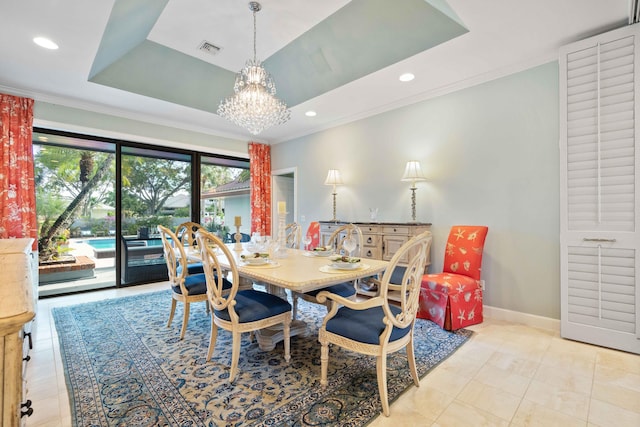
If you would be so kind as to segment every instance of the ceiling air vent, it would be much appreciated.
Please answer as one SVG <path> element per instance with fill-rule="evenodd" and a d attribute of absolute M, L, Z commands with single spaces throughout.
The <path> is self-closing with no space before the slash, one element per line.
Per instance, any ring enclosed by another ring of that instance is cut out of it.
<path fill-rule="evenodd" d="M 199 50 L 209 54 L 212 55 L 216 55 L 221 49 L 221 48 L 211 43 L 206 41 L 202 41 L 198 48 Z"/>

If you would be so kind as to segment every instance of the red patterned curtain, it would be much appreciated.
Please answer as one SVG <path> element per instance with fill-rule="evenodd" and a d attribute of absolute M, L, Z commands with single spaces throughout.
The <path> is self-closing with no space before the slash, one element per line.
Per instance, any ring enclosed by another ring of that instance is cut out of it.
<path fill-rule="evenodd" d="M 250 165 L 250 199 L 252 216 L 251 221 L 251 232 L 258 232 L 262 235 L 270 235 L 271 231 L 271 163 L 270 146 L 268 145 L 250 142 L 248 146 Z"/>
<path fill-rule="evenodd" d="M 33 237 L 34 241 L 33 249 L 37 249 L 37 230 L 32 141 L 33 107 L 33 99 L 17 97 L 0 93 L 0 238 L 8 238 L 13 237 L 20 238 Z"/>

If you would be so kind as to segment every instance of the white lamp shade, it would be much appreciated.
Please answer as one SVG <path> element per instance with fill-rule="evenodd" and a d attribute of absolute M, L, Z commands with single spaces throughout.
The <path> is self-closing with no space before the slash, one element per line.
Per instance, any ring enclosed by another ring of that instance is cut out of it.
<path fill-rule="evenodd" d="M 324 183 L 326 185 L 342 185 L 343 183 L 340 174 L 339 170 L 333 169 L 332 169 L 328 171 L 328 173 L 326 179 Z"/>
<path fill-rule="evenodd" d="M 403 181 L 408 181 L 412 182 L 421 181 L 425 181 L 426 179 L 421 169 L 420 162 L 416 161 L 408 161 L 406 165 L 404 173 L 401 179 Z"/>

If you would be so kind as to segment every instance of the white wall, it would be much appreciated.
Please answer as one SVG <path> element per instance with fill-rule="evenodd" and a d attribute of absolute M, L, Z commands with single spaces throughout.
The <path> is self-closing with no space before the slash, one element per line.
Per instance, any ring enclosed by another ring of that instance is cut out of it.
<path fill-rule="evenodd" d="M 485 305 L 559 319 L 559 247 L 558 64 L 553 62 L 483 84 L 277 145 L 272 146 L 272 170 L 298 166 L 298 211 L 305 228 L 311 220 L 330 220 L 332 213 L 331 188 L 323 185 L 328 169 L 339 168 L 345 184 L 337 189 L 337 218 L 348 221 L 367 221 L 369 207 L 379 207 L 379 221 L 409 221 L 411 216 L 409 183 L 400 181 L 407 160 L 419 160 L 429 181 L 418 183 L 417 198 L 417 221 L 433 223 L 432 272 L 441 272 L 445 241 L 451 226 L 457 224 L 481 224 L 489 227 L 483 263 L 483 277 L 486 281 Z"/>

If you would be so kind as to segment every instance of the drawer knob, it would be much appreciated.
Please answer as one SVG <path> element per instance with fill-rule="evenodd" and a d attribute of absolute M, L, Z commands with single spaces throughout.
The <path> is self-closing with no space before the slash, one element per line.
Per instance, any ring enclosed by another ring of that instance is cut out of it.
<path fill-rule="evenodd" d="M 367 243 L 371 243 L 372 242 L 372 238 L 370 236 L 367 240 Z"/>
<path fill-rule="evenodd" d="M 27 411 L 21 410 L 21 417 L 27 416 L 28 417 L 32 415 L 33 413 L 33 408 L 31 408 L 32 402 L 31 400 L 27 400 L 26 402 L 21 404 L 21 408 L 27 408 Z"/>
<path fill-rule="evenodd" d="M 32 336 L 31 332 L 23 332 L 23 339 L 26 338 L 28 338 L 29 344 L 29 349 L 32 350 L 33 348 Z"/>

